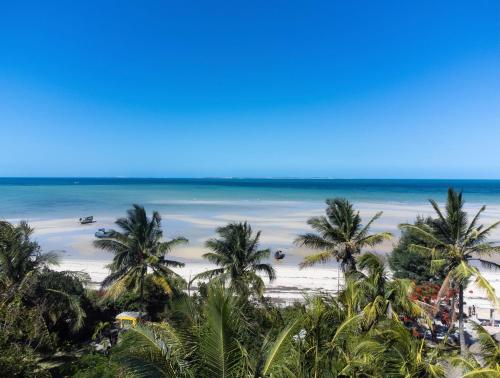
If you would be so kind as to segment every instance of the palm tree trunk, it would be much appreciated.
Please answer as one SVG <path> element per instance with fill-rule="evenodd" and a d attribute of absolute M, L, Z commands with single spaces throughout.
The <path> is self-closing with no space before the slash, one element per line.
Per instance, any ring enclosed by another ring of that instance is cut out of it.
<path fill-rule="evenodd" d="M 465 357 L 466 353 L 466 348 L 464 330 L 463 308 L 464 305 L 463 300 L 463 293 L 464 289 L 462 283 L 460 283 L 459 288 L 459 331 L 460 345 L 461 353 L 462 357 Z"/>
<path fill-rule="evenodd" d="M 350 273 L 356 272 L 356 261 L 353 256 L 348 260 L 347 267 L 347 272 Z"/>
<path fill-rule="evenodd" d="M 141 274 L 140 285 L 140 318 L 142 318 L 142 314 L 143 314 L 145 309 L 144 306 L 144 276 L 145 278 L 144 270 Z"/>
<path fill-rule="evenodd" d="M 453 282 L 451 282 L 450 285 L 450 290 L 452 294 L 451 303 L 450 323 L 450 327 L 449 328 L 451 332 L 455 327 L 455 322 L 456 318 L 455 313 L 456 313 L 455 309 L 456 305 L 455 290 L 455 286 Z"/>

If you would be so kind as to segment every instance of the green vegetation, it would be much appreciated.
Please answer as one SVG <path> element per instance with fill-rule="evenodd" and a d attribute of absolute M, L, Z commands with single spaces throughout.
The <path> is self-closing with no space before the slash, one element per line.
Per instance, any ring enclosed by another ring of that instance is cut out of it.
<path fill-rule="evenodd" d="M 371 225 L 382 215 L 382 212 L 377 213 L 364 227 L 359 213 L 354 210 L 353 206 L 348 200 L 341 198 L 327 200 L 326 216 L 314 217 L 309 219 L 307 222 L 318 234 L 312 233 L 301 235 L 295 240 L 295 244 L 320 251 L 321 252 L 306 257 L 300 267 L 305 267 L 314 265 L 318 263 L 324 263 L 334 259 L 339 263 L 343 272 L 347 273 L 356 271 L 356 256 L 360 254 L 363 247 L 373 247 L 385 240 L 389 239 L 393 236 L 388 232 L 373 234 L 369 234 Z"/>
<path fill-rule="evenodd" d="M 113 298 L 117 298 L 127 291 L 139 292 L 141 309 L 144 313 L 144 287 L 148 269 L 152 272 L 150 277 L 153 282 L 164 289 L 166 293 L 172 294 L 175 287 L 171 282 L 172 279 L 183 280 L 170 267 L 183 267 L 183 263 L 165 258 L 166 254 L 175 246 L 187 243 L 187 239 L 180 237 L 168 241 L 162 241 L 163 233 L 161 229 L 161 216 L 157 211 L 153 212 L 152 219 L 148 218 L 144 207 L 134 204 L 132 209 L 127 212 L 127 217 L 118 219 L 115 224 L 124 232 L 113 231 L 109 237 L 95 241 L 94 246 L 114 253 L 112 264 L 108 265 L 112 273 L 105 278 L 102 284 L 105 288 L 109 287 L 106 294 Z"/>
<path fill-rule="evenodd" d="M 491 285 L 482 275 L 478 269 L 470 264 L 471 260 L 476 260 L 487 266 L 496 266 L 498 265 L 484 259 L 494 253 L 500 253 L 500 246 L 495 246 L 487 240 L 489 233 L 500 224 L 500 220 L 488 227 L 478 224 L 480 216 L 486 207 L 482 207 L 470 222 L 463 208 L 464 204 L 462 193 L 458 193 L 451 188 L 449 188 L 445 212 L 442 211 L 434 200 L 429 200 L 438 217 L 429 224 L 411 225 L 402 225 L 403 228 L 411 229 L 418 234 L 426 242 L 412 245 L 413 250 L 426 254 L 431 258 L 431 271 L 442 269 L 447 274 L 443 282 L 438 299 L 446 293 L 449 289 L 458 291 L 459 328 L 461 352 L 464 357 L 466 353 L 464 329 L 464 306 L 463 299 L 464 289 L 468 280 L 474 277 L 477 285 L 485 290 L 489 298 L 497 306 L 498 300 L 495 292 Z"/>
<path fill-rule="evenodd" d="M 155 211 L 149 218 L 144 208 L 136 205 L 115 223 L 121 231 L 113 231 L 108 238 L 96 240 L 95 246 L 113 253 L 111 272 L 100 290 L 90 289 L 88 276 L 79 272 L 55 271 L 51 269 L 58 262 L 55 254 L 42 252 L 38 244 L 31 240 L 32 230 L 24 221 L 18 225 L 0 221 L 0 369 L 2 376 L 41 377 L 305 377 L 444 377 L 451 368 L 458 367 L 464 377 L 498 377 L 500 373 L 500 345 L 481 325 L 472 325 L 476 343 L 468 350 L 464 336 L 463 289 L 473 277 L 477 284 L 487 290 L 493 302 L 498 301 L 491 286 L 470 262 L 474 260 L 491 265 L 483 256 L 498 252 L 500 248 L 487 240 L 488 233 L 500 223 L 485 228 L 477 224 L 483 209 L 468 223 L 461 195 L 450 189 L 445 213 L 432 201 L 437 218 L 419 219 L 412 225 L 401 225 L 402 236 L 389 259 L 394 275 L 389 274 L 383 256 L 364 250 L 390 238 L 390 233 L 371 234 L 369 230 L 379 213 L 363 226 L 359 215 L 346 199 L 327 200 L 326 217 L 311 218 L 308 223 L 317 232 L 299 236 L 295 243 L 316 250 L 300 266 L 306 266 L 335 259 L 343 269 L 346 283 L 336 295 L 309 295 L 293 305 L 279 306 L 264 297 L 264 276 L 271 280 L 277 275 L 267 260 L 272 252 L 259 246 L 260 232 L 254 232 L 248 223 L 232 223 L 217 229 L 217 237 L 207 241 L 205 258 L 217 267 L 195 277 L 199 288 L 191 292 L 184 281 L 172 269 L 183 264 L 166 258 L 172 248 L 187 241 L 184 237 L 164 241 L 160 215 Z M 450 328 L 443 339 L 438 339 L 432 326 L 441 300 L 446 295 L 458 302 L 459 342 L 455 342 Z M 125 310 L 139 310 L 149 318 L 133 328 L 118 331 L 113 323 L 115 314 Z M 417 299 L 422 290 L 415 285 L 428 283 L 442 284 L 435 302 L 427 304 Z"/>
<path fill-rule="evenodd" d="M 445 276 L 443 269 L 435 270 L 431 269 L 431 260 L 428 255 L 414 250 L 411 246 L 416 244 L 421 245 L 427 245 L 426 239 L 421 237 L 420 233 L 411 228 L 402 228 L 401 235 L 395 247 L 392 251 L 388 260 L 390 267 L 394 272 L 395 278 L 407 278 L 413 280 L 419 284 L 429 282 L 433 282 L 441 284 Z M 425 218 L 418 216 L 414 224 L 415 226 L 420 227 L 426 225 L 430 227 L 433 221 L 432 218 Z"/>
<path fill-rule="evenodd" d="M 184 298 L 173 319 L 163 323 L 137 327 L 125 334 L 122 342 L 115 351 L 115 358 L 139 376 L 152 376 L 156 374 L 169 377 L 194 376 L 220 377 L 265 376 L 332 376 L 361 374 L 383 376 L 383 372 L 393 371 L 395 375 L 404 365 L 408 372 L 422 373 L 409 376 L 424 376 L 433 369 L 437 376 L 441 376 L 443 368 L 437 364 L 438 360 L 434 353 L 422 350 L 420 341 L 412 339 L 410 333 L 401 322 L 398 315 L 416 316 L 420 314 L 420 308 L 408 298 L 409 283 L 387 282 L 381 260 L 377 256 L 366 254 L 360 264 L 367 268 L 365 273 L 360 273 L 356 279 L 350 280 L 338 298 L 316 297 L 309 299 L 307 303 L 288 310 L 272 329 L 259 329 L 251 326 L 256 320 L 251 313 L 241 310 L 244 299 L 234 293 L 231 288 L 226 288 L 216 283 L 210 286 L 207 299 L 198 309 L 192 299 Z M 406 356 L 413 358 L 412 352 L 422 354 L 421 361 L 405 361 Z M 409 343 L 401 342 L 403 336 Z"/>
<path fill-rule="evenodd" d="M 24 221 L 17 226 L 4 222 L 0 222 L 0 304 L 1 338 L 3 343 L 8 344 L 11 340 L 18 345 L 10 345 L 10 350 L 26 351 L 28 355 L 36 349 L 50 353 L 61 340 L 73 341 L 78 331 L 83 328 L 86 315 L 81 297 L 84 292 L 84 285 L 89 279 L 87 274 L 79 272 L 57 272 L 49 269 L 50 266 L 57 264 L 57 256 L 52 253 L 42 253 L 38 244 L 29 239 L 33 231 Z"/>
<path fill-rule="evenodd" d="M 272 281 L 275 277 L 275 272 L 273 268 L 270 264 L 264 263 L 261 261 L 270 257 L 270 249 L 259 250 L 260 231 L 254 236 L 249 223 L 232 223 L 224 227 L 220 227 L 216 231 L 220 236 L 220 238 L 209 239 L 206 243 L 206 247 L 212 251 L 204 254 L 203 258 L 220 267 L 199 274 L 193 279 L 213 279 L 215 278 L 223 283 L 226 282 L 240 295 L 247 295 L 252 292 L 260 296 L 262 295 L 265 287 L 264 281 L 257 273 L 263 273 Z"/>

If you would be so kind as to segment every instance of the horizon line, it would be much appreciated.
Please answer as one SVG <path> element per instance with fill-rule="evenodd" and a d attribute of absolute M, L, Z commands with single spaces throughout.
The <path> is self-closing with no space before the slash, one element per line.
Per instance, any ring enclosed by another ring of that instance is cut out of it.
<path fill-rule="evenodd" d="M 430 180 L 437 181 L 469 181 L 474 180 L 479 181 L 500 181 L 500 178 L 424 178 L 420 177 L 410 178 L 385 177 L 375 178 L 358 177 L 354 178 L 329 177 L 315 176 L 310 177 L 298 176 L 270 176 L 266 177 L 252 176 L 190 176 L 178 177 L 170 176 L 0 176 L 0 180 L 5 179 L 114 179 L 121 180 L 131 179 L 154 180 L 238 180 L 319 180 L 342 181 L 367 180 L 417 180 L 426 181 Z"/>

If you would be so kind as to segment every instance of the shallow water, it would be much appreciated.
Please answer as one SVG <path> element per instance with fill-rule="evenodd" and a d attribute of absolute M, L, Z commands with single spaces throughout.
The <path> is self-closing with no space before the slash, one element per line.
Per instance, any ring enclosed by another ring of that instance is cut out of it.
<path fill-rule="evenodd" d="M 391 231 L 397 236 L 399 223 L 411 221 L 419 214 L 425 215 L 432 213 L 427 198 L 444 201 L 447 188 L 451 186 L 464 191 L 468 209 L 476 211 L 482 203 L 489 206 L 482 220 L 487 224 L 500 218 L 500 180 L 371 180 L 281 179 L 137 179 L 101 178 L 0 178 L 0 217 L 9 220 L 27 219 L 36 229 L 36 237 L 45 249 L 61 250 L 65 259 L 108 259 L 109 255 L 92 247 L 93 234 L 100 227 L 113 227 L 114 220 L 125 213 L 132 203 L 142 204 L 149 210 L 157 210 L 163 215 L 163 225 L 167 237 L 182 235 L 188 237 L 191 244 L 172 253 L 181 259 L 198 260 L 204 251 L 203 246 L 206 239 L 213 236 L 215 228 L 228 222 L 248 220 L 256 230 L 262 230 L 262 244 L 266 247 L 284 249 L 288 254 L 283 264 L 295 265 L 308 252 L 293 246 L 292 242 L 297 234 L 308 231 L 306 221 L 310 216 L 319 215 L 324 211 L 324 199 L 340 196 L 353 201 L 365 219 L 379 211 L 384 211 L 383 217 L 374 224 L 373 231 Z M 78 223 L 78 217 L 94 215 L 96 223 L 83 226 Z M 377 251 L 388 252 L 393 244 L 389 242 L 379 247 Z M 500 240 L 500 230 L 491 236 L 496 240 Z"/>

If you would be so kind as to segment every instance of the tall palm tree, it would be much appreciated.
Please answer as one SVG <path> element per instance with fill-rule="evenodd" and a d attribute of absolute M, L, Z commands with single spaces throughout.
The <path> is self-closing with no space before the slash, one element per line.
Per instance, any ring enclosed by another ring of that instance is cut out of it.
<path fill-rule="evenodd" d="M 204 253 L 203 257 L 212 263 L 216 264 L 218 268 L 203 272 L 195 276 L 193 280 L 198 279 L 211 279 L 215 277 L 225 282 L 229 281 L 230 285 L 240 294 L 248 294 L 249 286 L 252 291 L 260 295 L 264 289 L 264 283 L 258 273 L 265 273 L 271 282 L 276 276 L 274 268 L 269 264 L 261 261 L 269 257 L 270 253 L 270 249 L 259 249 L 259 241 L 261 232 L 259 230 L 254 236 L 251 226 L 246 222 L 240 223 L 231 223 L 216 230 L 220 238 L 214 238 L 207 241 L 205 246 L 213 252 Z"/>
<path fill-rule="evenodd" d="M 169 268 L 174 267 L 183 267 L 184 263 L 164 258 L 174 246 L 187 243 L 187 239 L 183 237 L 178 237 L 168 241 L 162 241 L 163 235 L 161 228 L 161 217 L 159 213 L 154 211 L 151 218 L 148 218 L 144 207 L 134 204 L 132 208 L 127 211 L 127 217 L 119 218 L 115 223 L 122 231 L 113 231 L 109 237 L 93 241 L 96 247 L 114 253 L 113 261 L 109 266 L 111 272 L 102 283 L 103 287 L 109 288 L 108 295 L 116 298 L 126 290 L 139 291 L 141 311 L 144 312 L 144 282 L 149 270 L 155 283 L 162 287 L 170 295 L 174 289 L 170 279 L 174 276 L 181 278 Z"/>
<path fill-rule="evenodd" d="M 478 224 L 481 213 L 487 208 L 483 205 L 469 223 L 467 212 L 463 211 L 464 201 L 461 192 L 456 192 L 453 188 L 449 188 L 445 210 L 443 212 L 435 200 L 429 200 L 437 216 L 430 225 L 414 225 L 404 224 L 400 227 L 414 230 L 423 237 L 427 245 L 412 245 L 414 249 L 428 254 L 432 260 L 431 266 L 436 269 L 441 268 L 447 274 L 440 291 L 436 307 L 439 307 L 439 300 L 450 288 L 458 292 L 459 327 L 461 354 L 465 355 L 466 349 L 464 331 L 463 295 L 466 284 L 470 278 L 475 277 L 476 284 L 485 290 L 489 298 L 493 303 L 498 304 L 498 299 L 493 288 L 476 267 L 470 264 L 473 260 L 478 261 L 484 265 L 500 267 L 499 265 L 485 259 L 492 254 L 500 252 L 500 246 L 496 246 L 491 242 L 487 241 L 490 232 L 499 225 L 500 221 L 495 223 L 488 227 Z"/>
<path fill-rule="evenodd" d="M 359 211 L 355 211 L 352 204 L 347 200 L 342 198 L 326 199 L 326 216 L 312 217 L 306 222 L 318 233 L 306 233 L 296 238 L 295 245 L 308 247 L 320 251 L 320 252 L 307 256 L 300 264 L 301 268 L 312 266 L 318 263 L 325 263 L 333 259 L 339 263 L 343 273 L 345 274 L 356 271 L 356 255 L 360 254 L 362 248 L 375 246 L 385 240 L 391 239 L 392 235 L 387 232 L 372 234 L 369 233 L 371 225 L 382 215 L 382 211 L 375 214 L 365 226 L 363 226 Z"/>

